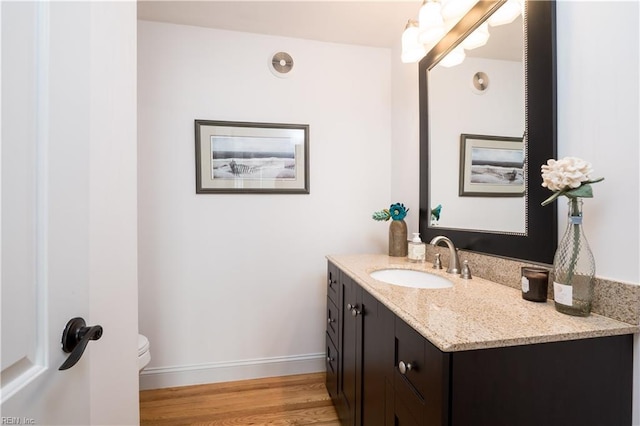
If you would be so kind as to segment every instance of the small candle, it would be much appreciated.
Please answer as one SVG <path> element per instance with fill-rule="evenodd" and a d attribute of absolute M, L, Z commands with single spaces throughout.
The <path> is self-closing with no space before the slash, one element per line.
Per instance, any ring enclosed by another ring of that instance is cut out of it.
<path fill-rule="evenodd" d="M 549 270 L 543 268 L 533 267 L 521 267 L 522 298 L 526 300 L 537 302 L 546 302 L 547 298 L 548 288 Z"/>

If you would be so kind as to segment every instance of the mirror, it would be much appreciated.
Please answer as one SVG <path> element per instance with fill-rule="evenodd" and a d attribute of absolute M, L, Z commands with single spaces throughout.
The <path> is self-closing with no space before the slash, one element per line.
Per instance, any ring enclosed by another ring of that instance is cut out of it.
<path fill-rule="evenodd" d="M 491 27 L 488 45 L 467 52 L 467 57 L 458 65 L 449 68 L 442 65 L 470 34 L 504 5 L 505 1 L 479 1 L 419 63 L 420 108 L 420 231 L 427 242 L 436 235 L 447 235 L 460 248 L 490 254 L 552 264 L 557 241 L 557 214 L 555 204 L 543 207 L 539 204 L 550 194 L 541 186 L 540 167 L 547 159 L 556 157 L 555 3 L 550 1 L 527 1 L 524 16 L 507 25 Z M 439 220 L 431 211 L 441 206 Z"/>
<path fill-rule="evenodd" d="M 444 209 L 438 219 L 428 223 L 432 227 L 526 234 L 523 166 L 524 154 L 523 132 L 525 126 L 523 36 L 523 20 L 519 17 L 511 23 L 490 28 L 490 37 L 485 45 L 471 50 L 465 50 L 466 56 L 462 63 L 449 67 L 443 65 L 451 53 L 428 71 L 429 135 L 429 171 L 439 179 L 431 179 L 428 190 L 430 207 L 441 205 Z M 466 214 L 476 210 L 492 210 L 492 215 Z"/>

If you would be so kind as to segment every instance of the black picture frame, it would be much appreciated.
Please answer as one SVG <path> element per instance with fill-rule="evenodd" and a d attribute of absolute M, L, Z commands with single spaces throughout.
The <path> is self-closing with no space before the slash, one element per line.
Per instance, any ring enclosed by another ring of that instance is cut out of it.
<path fill-rule="evenodd" d="M 201 120 L 195 120 L 195 134 L 196 194 L 227 193 L 309 194 L 309 124 L 292 124 Z"/>

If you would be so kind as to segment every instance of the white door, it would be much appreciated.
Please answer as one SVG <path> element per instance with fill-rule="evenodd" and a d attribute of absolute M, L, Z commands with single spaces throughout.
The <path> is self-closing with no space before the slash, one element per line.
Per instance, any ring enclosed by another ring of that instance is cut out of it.
<path fill-rule="evenodd" d="M 1 83 L 0 220 L 1 332 L 1 424 L 134 424 L 138 422 L 137 375 L 136 181 L 135 111 L 135 4 L 102 2 L 2 2 L 0 7 L 2 52 Z M 84 317 L 90 326 L 98 323 L 105 328 L 101 339 L 90 342 L 77 364 L 63 372 L 58 369 L 68 356 L 60 347 L 64 326 L 73 317 Z"/>

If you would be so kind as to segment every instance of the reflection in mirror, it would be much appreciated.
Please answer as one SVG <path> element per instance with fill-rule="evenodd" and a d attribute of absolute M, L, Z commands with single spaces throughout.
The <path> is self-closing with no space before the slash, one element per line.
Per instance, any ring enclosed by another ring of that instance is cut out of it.
<path fill-rule="evenodd" d="M 438 179 L 430 179 L 429 204 L 432 208 L 442 205 L 439 220 L 430 222 L 428 226 L 433 227 L 526 234 L 526 201 L 522 191 L 522 144 L 510 149 L 505 139 L 521 141 L 525 130 L 525 105 L 523 20 L 521 16 L 509 24 L 489 28 L 489 39 L 485 45 L 465 52 L 467 56 L 457 65 L 447 66 L 448 60 L 457 50 L 452 51 L 428 72 L 429 132 L 429 172 Z M 478 135 L 478 140 L 492 143 L 477 143 L 464 150 L 465 134 Z M 477 31 L 462 40 L 461 46 L 468 46 L 467 42 Z M 459 192 L 465 181 L 465 172 L 468 190 Z M 468 214 L 472 211 L 493 213 L 489 214 Z M 504 156 L 515 156 L 516 160 L 508 161 Z M 465 162 L 470 165 L 470 170 L 464 167 Z M 484 29 L 486 23 L 478 28 Z"/>
<path fill-rule="evenodd" d="M 486 21 L 497 20 L 495 13 L 509 3 L 502 0 L 477 1 L 468 12 L 427 54 L 419 66 L 420 115 L 420 231 L 425 241 L 442 234 L 453 240 L 458 248 L 484 253 L 551 264 L 557 243 L 557 210 L 551 206 L 541 207 L 541 203 L 548 195 L 541 185 L 540 166 L 556 155 L 555 1 L 526 1 L 523 19 L 504 27 L 489 26 L 490 36 L 486 47 L 466 51 L 466 56 L 450 62 L 459 64 L 442 70 L 443 59 Z M 486 52 L 496 45 L 501 53 L 509 52 L 509 48 L 500 44 L 501 39 L 520 47 L 514 55 L 492 56 Z M 472 148 L 478 148 L 484 156 L 493 149 L 509 152 L 508 160 L 492 153 L 489 167 Z M 471 188 L 474 158 L 484 181 Z M 517 28 L 519 35 L 502 36 L 499 32 Z M 495 179 L 507 188 L 502 191 L 495 190 Z M 520 172 L 524 181 L 524 197 L 520 180 Z M 518 162 L 517 156 L 526 160 L 524 164 Z"/>

